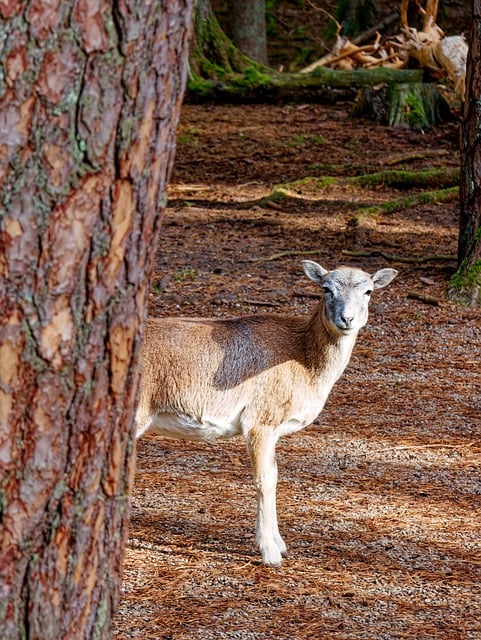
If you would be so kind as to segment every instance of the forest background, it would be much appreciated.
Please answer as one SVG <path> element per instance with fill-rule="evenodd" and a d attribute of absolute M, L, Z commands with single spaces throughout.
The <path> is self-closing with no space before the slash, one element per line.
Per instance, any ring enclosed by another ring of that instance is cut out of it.
<path fill-rule="evenodd" d="M 185 78 L 196 74 L 185 66 L 190 3 L 184 0 L 122 3 L 65 1 L 61 3 L 0 2 L 2 23 L 0 91 L 2 209 L 0 219 L 0 422 L 1 489 L 0 620 L 3 639 L 111 637 L 129 520 L 129 495 L 134 481 L 133 428 L 141 326 L 146 302 L 152 315 L 235 315 L 246 312 L 308 314 L 319 294 L 300 277 L 299 260 L 307 254 L 329 267 L 345 261 L 369 271 L 391 264 L 400 271 L 395 286 L 379 295 L 346 376 L 337 385 L 324 412 L 311 428 L 280 445 L 279 514 L 292 555 L 277 573 L 258 564 L 251 525 L 255 506 L 250 473 L 237 441 L 218 448 L 145 437 L 139 444 L 123 588 L 113 635 L 126 638 L 252 638 L 355 637 L 476 638 L 479 633 L 479 347 L 479 309 L 458 306 L 445 297 L 457 265 L 460 165 L 460 109 L 453 104 L 449 118 L 435 126 L 390 127 L 353 115 L 354 93 L 325 89 L 318 98 L 247 104 L 185 101 L 177 137 L 178 157 L 172 175 L 173 143 Z M 316 42 L 298 61 L 322 54 L 328 37 L 298 26 L 295 46 L 278 65 L 290 65 L 301 43 Z M 284 9 L 289 32 L 297 8 L 313 16 L 310 3 L 268 5 Z M 465 5 L 452 2 L 440 5 L 448 30 Z M 159 214 L 169 204 L 159 237 Z M 224 78 L 215 79 L 215 88 L 224 90 Z"/>

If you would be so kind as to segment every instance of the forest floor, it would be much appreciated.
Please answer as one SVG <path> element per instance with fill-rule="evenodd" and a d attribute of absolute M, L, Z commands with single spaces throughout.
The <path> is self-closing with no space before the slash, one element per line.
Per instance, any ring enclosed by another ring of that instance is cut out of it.
<path fill-rule="evenodd" d="M 178 134 L 178 148 L 150 300 L 151 315 L 224 316 L 257 313 L 307 314 L 316 303 L 317 289 L 302 273 L 299 254 L 265 260 L 282 252 L 315 251 L 310 257 L 329 269 L 344 262 L 371 272 L 386 265 L 400 270 L 391 286 L 373 295 L 369 324 L 360 334 L 350 365 L 333 390 L 324 411 L 312 426 L 279 442 L 279 523 L 290 552 L 281 568 L 263 567 L 254 543 L 255 492 L 243 441 L 237 438 L 217 445 L 176 441 L 149 435 L 139 440 L 137 471 L 132 500 L 132 517 L 121 600 L 114 633 L 116 640 L 182 640 L 413 639 L 481 640 L 481 447 L 479 437 L 481 402 L 481 311 L 448 303 L 443 296 L 456 261 L 445 257 L 456 253 L 459 200 L 418 204 L 352 221 L 362 206 L 380 205 L 423 190 L 410 187 L 356 184 L 349 178 L 389 170 L 453 169 L 459 166 L 459 126 L 454 122 L 423 132 L 372 125 L 350 118 L 348 104 L 332 106 L 185 106 Z M 385 252 L 356 258 L 344 251 Z M 403 262 L 433 254 L 439 257 L 426 262 Z M 285 195 L 268 198 L 281 185 Z"/>

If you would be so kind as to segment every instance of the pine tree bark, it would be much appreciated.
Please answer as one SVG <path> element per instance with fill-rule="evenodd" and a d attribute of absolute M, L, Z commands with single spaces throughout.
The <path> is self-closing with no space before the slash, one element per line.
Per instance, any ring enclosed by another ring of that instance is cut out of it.
<path fill-rule="evenodd" d="M 0 638 L 5 639 L 73 640 L 109 637 L 120 581 L 128 522 L 130 489 L 134 464 L 133 419 L 136 399 L 138 350 L 148 285 L 175 145 L 174 136 L 185 79 L 190 0 L 130 0 L 123 2 L 72 0 L 53 2 L 10 0 L 1 2 L 2 42 L 0 93 L 0 557 Z"/>
<path fill-rule="evenodd" d="M 458 270 L 451 280 L 448 292 L 450 298 L 459 302 L 472 305 L 481 305 L 481 175 L 479 171 L 481 155 L 480 125 L 481 119 L 481 0 L 473 0 L 473 18 L 467 63 L 466 82 L 466 97 L 462 130 L 459 237 L 458 246 Z"/>

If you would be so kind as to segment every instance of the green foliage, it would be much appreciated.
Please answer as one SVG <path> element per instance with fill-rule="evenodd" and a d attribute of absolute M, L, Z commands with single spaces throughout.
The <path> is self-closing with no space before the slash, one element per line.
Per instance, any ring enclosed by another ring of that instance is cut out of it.
<path fill-rule="evenodd" d="M 266 33 L 270 36 L 275 36 L 277 33 L 277 22 L 274 15 L 273 10 L 276 6 L 278 4 L 278 0 L 266 0 Z"/>
<path fill-rule="evenodd" d="M 195 148 L 199 147 L 200 143 L 199 136 L 199 132 L 197 128 L 193 126 L 189 126 L 185 132 L 179 133 L 178 140 L 181 143 Z"/>
<path fill-rule="evenodd" d="M 190 266 L 185 266 L 180 270 L 173 272 L 173 279 L 178 282 L 186 279 L 190 279 L 195 277 L 198 275 L 198 271 L 194 268 Z"/>
<path fill-rule="evenodd" d="M 289 146 L 296 147 L 312 144 L 324 144 L 325 140 L 321 135 L 308 135 L 298 134 L 289 142 Z"/>

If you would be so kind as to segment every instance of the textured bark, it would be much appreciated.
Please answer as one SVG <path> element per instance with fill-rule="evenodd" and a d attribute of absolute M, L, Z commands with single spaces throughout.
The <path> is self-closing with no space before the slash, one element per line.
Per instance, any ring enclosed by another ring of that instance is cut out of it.
<path fill-rule="evenodd" d="M 417 83 L 400 83 L 388 85 L 381 85 L 377 84 L 361 89 L 356 98 L 353 110 L 353 115 L 386 125 L 397 127 L 406 127 L 420 129 L 424 129 L 433 125 L 448 121 L 453 118 L 448 104 L 442 96 L 434 83 L 415 82 Z"/>
<path fill-rule="evenodd" d="M 230 34 L 234 43 L 244 55 L 255 61 L 267 66 L 266 11 L 266 5 L 265 0 L 228 0 L 228 13 Z"/>
<path fill-rule="evenodd" d="M 4 640 L 23 638 L 47 640 L 109 637 L 119 585 L 128 523 L 129 493 L 134 463 L 132 427 L 136 396 L 139 335 L 145 312 L 146 289 L 153 262 L 168 177 L 174 154 L 174 135 L 184 85 L 187 29 L 190 18 L 190 0 L 108 2 L 103 0 L 38 1 L 1 0 L 2 37 L 0 106 L 0 405 L 0 637 Z"/>
<path fill-rule="evenodd" d="M 480 137 L 481 121 L 481 0 L 473 0 L 473 18 L 467 64 L 466 83 L 466 99 L 464 107 L 464 119 L 462 127 L 462 149 L 460 191 L 460 212 L 458 254 L 458 270 L 450 282 L 449 295 L 453 300 L 472 305 L 481 305 L 481 141 Z"/>

